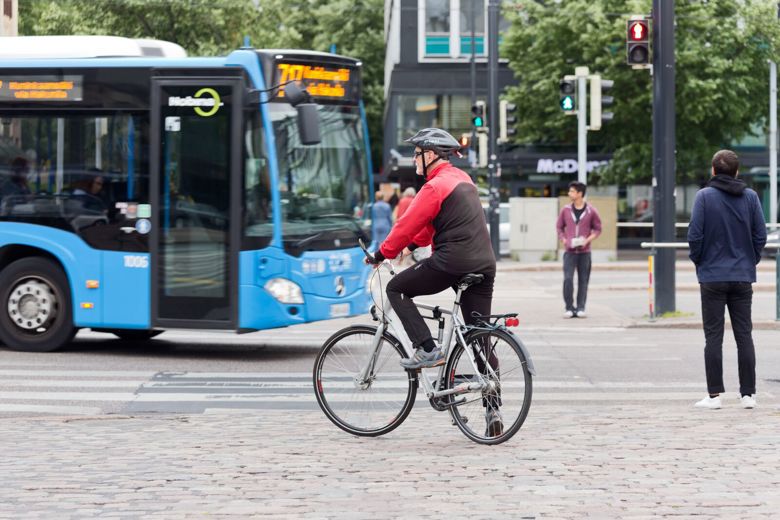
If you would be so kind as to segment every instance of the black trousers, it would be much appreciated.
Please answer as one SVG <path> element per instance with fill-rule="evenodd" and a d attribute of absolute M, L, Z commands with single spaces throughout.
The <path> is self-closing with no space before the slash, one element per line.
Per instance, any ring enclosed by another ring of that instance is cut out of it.
<path fill-rule="evenodd" d="M 425 341 L 432 338 L 430 330 L 412 300 L 414 297 L 438 293 L 450 288 L 455 288 L 456 283 L 463 275 L 469 273 L 457 274 L 445 273 L 430 266 L 430 260 L 426 259 L 412 267 L 401 272 L 392 278 L 387 287 L 387 295 L 394 310 L 402 323 L 407 334 L 416 348 L 420 347 Z M 495 272 L 483 273 L 486 278 L 479 284 L 473 285 L 463 292 L 461 299 L 461 310 L 465 324 L 471 324 L 475 322 L 471 315 L 474 310 L 483 315 L 490 314 Z"/>
<path fill-rule="evenodd" d="M 700 284 L 702 308 L 703 328 L 705 336 L 704 358 L 708 390 L 711 395 L 724 392 L 722 361 L 722 345 L 724 332 L 725 308 L 727 306 L 738 351 L 738 369 L 741 395 L 752 395 L 756 392 L 755 369 L 755 351 L 752 335 L 752 320 L 751 316 L 752 296 L 752 285 L 748 282 L 713 282 Z"/>
<path fill-rule="evenodd" d="M 386 292 L 392 306 L 402 323 L 406 332 L 415 348 L 419 348 L 425 341 L 432 338 L 430 330 L 411 299 L 417 296 L 439 293 L 450 287 L 456 290 L 456 283 L 464 274 L 451 274 L 440 271 L 430 266 L 430 260 L 426 259 L 396 275 L 388 284 Z M 472 324 L 476 321 L 471 315 L 475 311 L 483 315 L 490 315 L 495 272 L 483 273 L 485 277 L 481 284 L 472 285 L 461 294 L 461 313 L 466 324 Z M 483 374 L 487 374 L 487 370 L 476 348 L 482 349 L 483 355 L 494 371 L 499 372 L 499 361 L 493 349 L 493 344 L 473 345 L 478 370 Z M 483 396 L 483 406 L 488 410 L 497 410 L 502 405 L 500 390 L 495 394 Z"/>
<path fill-rule="evenodd" d="M 586 305 L 588 285 L 591 269 L 591 253 L 573 253 L 565 252 L 563 260 L 564 275 L 563 290 L 563 295 L 566 311 L 584 310 Z M 576 270 L 578 279 L 577 300 L 576 308 L 573 303 L 573 282 L 575 270 Z"/>

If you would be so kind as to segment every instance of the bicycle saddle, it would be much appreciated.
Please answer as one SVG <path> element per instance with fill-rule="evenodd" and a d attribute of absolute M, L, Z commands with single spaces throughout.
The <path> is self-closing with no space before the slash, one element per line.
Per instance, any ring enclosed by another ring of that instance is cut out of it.
<path fill-rule="evenodd" d="M 470 273 L 464 276 L 458 281 L 458 285 L 461 286 L 468 287 L 472 285 L 477 284 L 482 282 L 484 278 L 483 274 Z"/>

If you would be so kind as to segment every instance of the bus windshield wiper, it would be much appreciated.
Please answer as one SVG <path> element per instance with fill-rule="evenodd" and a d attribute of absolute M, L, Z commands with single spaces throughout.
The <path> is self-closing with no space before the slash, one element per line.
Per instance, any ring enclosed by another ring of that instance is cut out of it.
<path fill-rule="evenodd" d="M 355 228 L 354 232 L 356 237 L 365 241 L 367 241 L 368 237 L 365 232 L 356 221 L 354 216 L 350 214 L 346 213 L 330 213 L 328 214 L 313 215 L 310 217 L 312 220 L 316 220 L 328 218 L 343 218 L 348 220 Z"/>

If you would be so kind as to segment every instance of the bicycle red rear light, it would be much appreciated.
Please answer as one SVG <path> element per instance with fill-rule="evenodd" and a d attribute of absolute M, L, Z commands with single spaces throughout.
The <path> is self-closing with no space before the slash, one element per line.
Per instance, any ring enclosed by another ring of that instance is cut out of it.
<path fill-rule="evenodd" d="M 507 318 L 505 321 L 506 326 L 509 327 L 515 327 L 519 325 L 519 319 L 517 318 Z"/>

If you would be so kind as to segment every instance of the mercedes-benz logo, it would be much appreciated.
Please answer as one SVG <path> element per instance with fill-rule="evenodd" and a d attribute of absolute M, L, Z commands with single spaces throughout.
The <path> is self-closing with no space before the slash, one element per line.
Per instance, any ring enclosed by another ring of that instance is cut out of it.
<path fill-rule="evenodd" d="M 344 278 L 341 276 L 337 276 L 334 281 L 335 285 L 335 290 L 337 295 L 340 296 L 344 294 L 346 287 L 345 289 Z"/>

